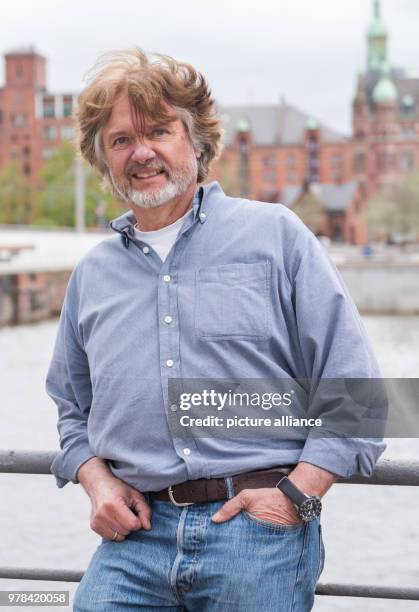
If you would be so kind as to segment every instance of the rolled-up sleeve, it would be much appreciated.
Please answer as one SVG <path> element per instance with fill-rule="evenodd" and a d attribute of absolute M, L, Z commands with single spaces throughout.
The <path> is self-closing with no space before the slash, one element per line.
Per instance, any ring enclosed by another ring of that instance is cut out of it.
<path fill-rule="evenodd" d="M 55 345 L 46 381 L 46 391 L 56 404 L 58 409 L 58 427 L 61 449 L 51 465 L 51 471 L 55 476 L 58 487 L 62 487 L 70 481 L 77 483 L 76 474 L 80 466 L 94 455 L 89 445 L 87 429 L 87 421 L 91 403 L 92 395 L 89 366 L 87 356 L 83 348 L 75 323 L 77 308 L 77 299 L 76 276 L 74 272 L 70 279 L 61 313 Z"/>
<path fill-rule="evenodd" d="M 381 374 L 363 324 L 355 305 L 339 273 L 322 246 L 311 233 L 307 233 L 305 247 L 293 280 L 293 302 L 301 351 L 307 374 L 314 386 L 321 379 L 333 379 L 337 390 L 341 381 L 344 388 L 346 379 L 366 379 L 381 380 Z M 371 475 L 377 460 L 386 447 L 382 437 L 369 437 L 362 434 L 358 437 L 351 437 L 344 431 L 317 432 L 313 428 L 306 440 L 300 459 L 345 478 L 357 473 L 367 476 Z M 352 407 L 347 393 L 344 401 L 338 392 L 335 398 L 329 396 L 332 384 L 328 387 L 327 402 L 322 394 L 314 392 L 311 399 L 316 416 L 333 415 L 332 423 L 339 423 L 339 411 L 343 405 L 342 422 L 347 415 L 348 408 L 358 412 L 362 420 L 362 408 L 354 400 Z M 385 421 L 387 406 L 384 396 L 378 396 L 374 408 L 374 418 L 378 424 L 375 431 L 384 431 L 380 427 Z"/>

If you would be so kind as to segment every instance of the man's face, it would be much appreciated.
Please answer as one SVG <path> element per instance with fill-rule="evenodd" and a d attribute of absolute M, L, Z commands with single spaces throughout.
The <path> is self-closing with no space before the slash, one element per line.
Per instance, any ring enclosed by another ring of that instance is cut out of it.
<path fill-rule="evenodd" d="M 170 122 L 162 124 L 146 119 L 143 134 L 136 131 L 128 98 L 125 94 L 119 98 L 114 105 L 111 116 L 102 133 L 104 150 L 109 171 L 108 185 L 116 196 L 128 204 L 132 203 L 143 208 L 151 208 L 163 205 L 170 200 L 183 194 L 197 179 L 197 154 L 194 150 L 184 126 L 173 110 L 172 116 L 177 118 Z"/>

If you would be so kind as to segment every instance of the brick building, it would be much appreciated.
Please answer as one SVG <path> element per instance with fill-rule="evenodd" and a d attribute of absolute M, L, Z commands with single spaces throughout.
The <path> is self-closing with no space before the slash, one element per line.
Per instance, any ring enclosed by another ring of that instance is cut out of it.
<path fill-rule="evenodd" d="M 301 110 L 281 100 L 279 106 L 259 107 L 231 107 L 220 109 L 225 131 L 225 148 L 221 158 L 211 173 L 211 178 L 217 178 L 228 193 L 268 202 L 281 202 L 294 209 L 305 222 L 315 233 L 328 236 L 335 240 L 362 244 L 366 241 L 367 235 L 362 213 L 365 206 L 365 200 L 359 192 L 358 184 L 353 181 L 351 139 L 317 121 Z"/>
<path fill-rule="evenodd" d="M 46 59 L 37 53 L 32 46 L 9 52 L 5 56 L 5 84 L 0 90 L 0 166 L 9 161 L 17 161 L 23 174 L 33 182 L 36 182 L 42 165 L 53 153 L 58 143 L 64 139 L 73 138 L 72 113 L 76 98 L 75 94 L 53 94 L 48 92 L 46 82 Z"/>
<path fill-rule="evenodd" d="M 365 72 L 359 75 L 353 103 L 353 132 L 351 137 L 346 137 L 315 120 L 306 113 L 282 101 L 278 106 L 226 107 L 221 109 L 226 133 L 224 154 L 211 176 L 218 178 L 229 192 L 264 201 L 282 202 L 294 209 L 315 232 L 325 234 L 334 240 L 362 244 L 368 240 L 364 213 L 367 199 L 382 185 L 400 178 L 419 165 L 419 79 L 407 77 L 401 68 L 390 68 L 388 54 L 388 34 L 381 17 L 380 0 L 373 0 L 373 17 L 367 36 L 367 60 Z"/>
<path fill-rule="evenodd" d="M 354 178 L 360 182 L 362 191 L 369 195 L 384 184 L 398 179 L 419 165 L 419 78 L 408 77 L 402 69 L 391 67 L 388 54 L 388 33 L 381 16 L 379 0 L 373 0 L 373 18 L 367 36 L 367 63 L 365 72 L 359 75 L 356 92 L 353 102 L 353 131 L 352 144 L 353 172 Z"/>

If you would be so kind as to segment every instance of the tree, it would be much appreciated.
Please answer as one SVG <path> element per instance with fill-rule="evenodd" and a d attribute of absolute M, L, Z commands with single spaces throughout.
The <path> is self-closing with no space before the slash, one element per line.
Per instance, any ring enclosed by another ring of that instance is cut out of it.
<path fill-rule="evenodd" d="M 367 223 L 371 239 L 380 239 L 387 238 L 392 234 L 398 234 L 402 236 L 412 235 L 419 236 L 419 171 L 415 170 L 402 180 L 383 186 L 381 190 L 367 202 Z"/>
<path fill-rule="evenodd" d="M 22 174 L 19 165 L 15 162 L 8 162 L 0 169 L 0 223 L 5 224 L 26 224 L 32 222 L 34 211 L 32 204 L 32 189 L 29 182 Z"/>
<path fill-rule="evenodd" d="M 75 195 L 74 191 L 75 179 L 75 148 L 72 143 L 64 141 L 53 155 L 46 163 L 41 172 L 42 189 L 38 192 L 36 211 L 36 223 L 42 225 L 75 227 Z M 100 179 L 90 166 L 84 163 L 84 169 L 86 184 L 85 190 L 86 204 L 86 226 L 96 226 L 123 213 L 121 205 L 116 202 L 105 192 Z"/>

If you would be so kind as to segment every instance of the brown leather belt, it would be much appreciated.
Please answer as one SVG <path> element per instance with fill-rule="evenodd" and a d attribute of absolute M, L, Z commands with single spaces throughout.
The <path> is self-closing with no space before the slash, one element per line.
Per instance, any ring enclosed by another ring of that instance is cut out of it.
<path fill-rule="evenodd" d="M 148 492 L 152 499 L 162 501 L 170 501 L 177 506 L 182 506 L 197 503 L 201 503 L 217 501 L 227 499 L 228 495 L 225 478 L 214 478 L 210 479 L 204 479 L 190 480 L 167 488 L 157 492 Z M 283 475 L 287 475 L 294 469 L 294 465 L 282 466 L 266 470 L 257 471 L 240 474 L 232 477 L 234 495 L 238 494 L 241 490 L 268 487 L 274 487 Z"/>

